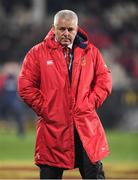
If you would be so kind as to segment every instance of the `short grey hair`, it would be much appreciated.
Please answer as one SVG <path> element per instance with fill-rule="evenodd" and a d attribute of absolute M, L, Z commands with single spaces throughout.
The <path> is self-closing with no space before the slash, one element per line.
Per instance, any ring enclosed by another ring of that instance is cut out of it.
<path fill-rule="evenodd" d="M 73 11 L 71 10 L 65 10 L 67 9 L 59 11 L 55 14 L 54 19 L 54 26 L 58 25 L 57 24 L 58 18 L 60 18 L 60 17 L 64 19 L 68 19 L 66 20 L 71 19 L 77 20 L 76 21 L 76 25 L 78 25 L 78 18 L 77 14 Z"/>

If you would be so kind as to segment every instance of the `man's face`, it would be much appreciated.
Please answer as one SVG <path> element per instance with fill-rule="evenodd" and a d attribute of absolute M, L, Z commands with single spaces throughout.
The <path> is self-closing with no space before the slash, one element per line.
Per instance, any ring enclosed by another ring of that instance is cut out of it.
<path fill-rule="evenodd" d="M 66 20 L 68 19 L 59 18 L 57 22 L 56 26 L 54 26 L 54 31 L 56 40 L 62 45 L 65 46 L 67 46 L 73 43 L 74 40 L 77 33 L 78 27 L 76 24 L 76 23 L 75 19 L 70 19 Z"/>

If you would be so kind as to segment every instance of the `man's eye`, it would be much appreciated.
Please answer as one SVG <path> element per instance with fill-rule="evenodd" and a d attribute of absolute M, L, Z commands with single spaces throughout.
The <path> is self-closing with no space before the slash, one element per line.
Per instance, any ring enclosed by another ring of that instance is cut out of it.
<path fill-rule="evenodd" d="M 70 32 L 71 32 L 75 29 L 71 28 L 67 28 L 62 27 L 58 29 L 63 32 L 64 31 L 67 29 L 69 33 Z"/>
<path fill-rule="evenodd" d="M 69 33 L 70 32 L 73 31 L 73 28 L 68 28 Z"/>
<path fill-rule="evenodd" d="M 61 28 L 58 30 L 62 31 L 65 31 L 65 28 Z"/>

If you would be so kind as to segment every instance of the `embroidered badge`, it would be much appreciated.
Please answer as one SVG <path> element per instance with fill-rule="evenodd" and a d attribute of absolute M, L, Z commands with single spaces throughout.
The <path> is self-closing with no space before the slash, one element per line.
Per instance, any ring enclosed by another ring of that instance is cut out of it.
<path fill-rule="evenodd" d="M 84 56 L 81 58 L 81 65 L 84 66 L 86 65 L 86 60 Z"/>

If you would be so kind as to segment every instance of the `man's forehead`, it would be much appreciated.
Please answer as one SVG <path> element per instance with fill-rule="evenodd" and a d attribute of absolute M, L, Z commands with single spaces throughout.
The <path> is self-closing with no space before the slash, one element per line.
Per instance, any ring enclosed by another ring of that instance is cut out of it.
<path fill-rule="evenodd" d="M 68 25 L 74 27 L 72 26 L 76 26 L 76 19 L 64 18 L 58 18 L 57 23 L 58 26 L 67 26 Z"/>

